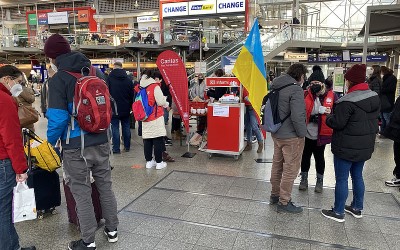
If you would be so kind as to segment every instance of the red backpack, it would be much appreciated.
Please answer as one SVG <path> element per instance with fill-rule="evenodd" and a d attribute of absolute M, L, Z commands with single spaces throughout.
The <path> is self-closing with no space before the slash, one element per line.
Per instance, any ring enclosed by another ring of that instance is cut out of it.
<path fill-rule="evenodd" d="M 70 75 L 74 76 L 77 80 L 75 87 L 73 102 L 73 108 L 72 115 L 77 121 L 81 129 L 84 131 L 92 133 L 101 133 L 107 131 L 111 123 L 112 113 L 111 101 L 112 99 L 105 81 L 96 76 L 96 69 L 91 65 L 89 75 L 85 76 L 82 74 L 65 71 Z M 73 129 L 73 120 L 71 123 Z"/>

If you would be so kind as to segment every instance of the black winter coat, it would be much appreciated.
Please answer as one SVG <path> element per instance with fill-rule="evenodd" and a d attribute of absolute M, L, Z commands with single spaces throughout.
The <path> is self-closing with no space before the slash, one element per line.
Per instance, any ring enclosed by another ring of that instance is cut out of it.
<path fill-rule="evenodd" d="M 380 95 L 382 82 L 381 78 L 374 75 L 372 75 L 368 80 L 368 82 L 367 80 L 370 89 L 375 92 L 379 95 Z"/>
<path fill-rule="evenodd" d="M 380 109 L 380 101 L 378 95 L 374 92 L 370 90 L 360 90 L 349 93 L 338 100 L 333 114 L 327 117 L 326 124 L 333 129 L 332 144 L 332 153 L 339 158 L 353 162 L 365 161 L 371 158 L 374 149 L 376 133 L 378 132 L 378 120 Z"/>
<path fill-rule="evenodd" d="M 113 117 L 125 117 L 129 116 L 133 102 L 134 98 L 134 91 L 133 82 L 124 69 L 113 69 L 109 75 L 107 82 L 111 96 L 113 97 L 116 103 L 118 112 L 115 112 L 115 108 L 113 106 Z"/>
<path fill-rule="evenodd" d="M 386 137 L 396 142 L 400 142 L 400 96 L 396 101 L 394 107 L 394 109 L 391 115 L 389 124 L 387 125 L 383 134 Z"/>
<path fill-rule="evenodd" d="M 382 112 L 391 112 L 393 109 L 394 104 L 395 100 L 395 95 L 397 83 L 397 78 L 392 74 L 386 74 L 383 78 L 381 93 Z M 389 102 L 386 106 L 385 103 L 388 101 Z M 383 99 L 387 98 L 386 99 L 386 100 Z"/>

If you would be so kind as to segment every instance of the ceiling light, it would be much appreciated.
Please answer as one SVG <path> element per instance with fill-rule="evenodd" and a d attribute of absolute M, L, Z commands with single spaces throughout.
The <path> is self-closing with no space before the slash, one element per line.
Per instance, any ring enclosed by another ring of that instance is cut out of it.
<path fill-rule="evenodd" d="M 57 12 L 55 5 L 55 2 L 54 5 L 53 12 Z"/>
<path fill-rule="evenodd" d="M 237 18 L 244 18 L 246 16 L 240 15 L 242 16 L 237 16 Z"/>
<path fill-rule="evenodd" d="M 16 14 L 21 15 L 23 14 L 21 13 L 19 3 L 18 5 L 18 13 Z"/>
<path fill-rule="evenodd" d="M 232 23 L 231 27 L 237 27 L 239 25 L 233 24 Z"/>
<path fill-rule="evenodd" d="M 221 19 L 227 19 L 229 17 L 218 17 Z"/>
<path fill-rule="evenodd" d="M 138 8 L 139 6 L 138 1 L 136 0 L 134 6 L 134 7 Z"/>

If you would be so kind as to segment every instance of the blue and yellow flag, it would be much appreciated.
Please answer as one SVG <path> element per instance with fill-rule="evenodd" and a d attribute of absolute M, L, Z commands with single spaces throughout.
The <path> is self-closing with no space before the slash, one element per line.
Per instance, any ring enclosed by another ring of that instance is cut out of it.
<path fill-rule="evenodd" d="M 249 99 L 254 109 L 260 118 L 260 116 L 262 103 L 264 96 L 268 93 L 267 88 L 266 72 L 264 64 L 264 57 L 262 52 L 262 48 L 259 27 L 258 20 L 256 19 L 246 41 L 237 59 L 233 69 L 233 72 L 240 81 L 244 87 L 248 90 L 249 94 Z"/>

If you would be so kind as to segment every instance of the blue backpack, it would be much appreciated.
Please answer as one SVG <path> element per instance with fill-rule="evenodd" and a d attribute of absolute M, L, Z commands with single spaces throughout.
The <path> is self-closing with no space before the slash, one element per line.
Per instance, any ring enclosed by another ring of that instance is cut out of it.
<path fill-rule="evenodd" d="M 137 94 L 135 100 L 135 101 L 132 106 L 132 111 L 136 120 L 139 121 L 143 121 L 147 120 L 149 116 L 153 113 L 154 108 L 156 107 L 156 103 L 152 106 L 149 105 L 149 100 L 147 92 L 147 88 L 152 85 L 152 84 L 144 88 L 140 88 L 140 90 Z"/>

